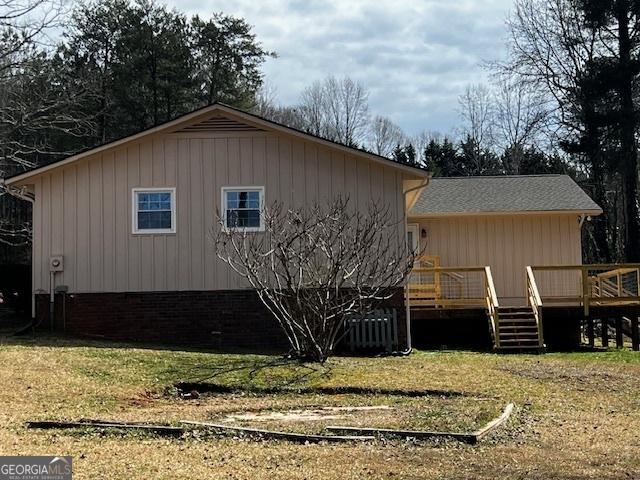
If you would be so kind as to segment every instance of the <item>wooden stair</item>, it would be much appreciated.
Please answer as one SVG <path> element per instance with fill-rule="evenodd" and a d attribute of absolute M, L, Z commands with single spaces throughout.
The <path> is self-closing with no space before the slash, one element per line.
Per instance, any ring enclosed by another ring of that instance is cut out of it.
<path fill-rule="evenodd" d="M 530 306 L 516 307 L 505 307 L 497 308 L 498 316 L 497 335 L 499 340 L 498 345 L 498 350 L 503 351 L 534 351 L 539 352 L 545 348 L 540 345 L 540 335 L 534 312 Z"/>

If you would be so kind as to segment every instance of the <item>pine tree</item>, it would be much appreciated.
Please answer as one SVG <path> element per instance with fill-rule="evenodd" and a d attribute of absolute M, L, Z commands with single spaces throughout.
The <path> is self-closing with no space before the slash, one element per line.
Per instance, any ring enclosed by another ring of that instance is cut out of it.
<path fill-rule="evenodd" d="M 579 0 L 578 5 L 584 16 L 585 26 L 595 33 L 609 48 L 597 50 L 597 56 L 588 63 L 588 75 L 583 82 L 583 88 L 587 84 L 593 97 L 598 103 L 592 113 L 604 133 L 607 143 L 604 147 L 613 153 L 613 171 L 621 178 L 623 199 L 623 216 L 625 220 L 624 239 L 624 256 L 626 261 L 635 262 L 640 261 L 640 213 L 638 205 L 638 147 L 636 135 L 640 128 L 640 120 L 636 104 L 637 90 L 640 85 L 640 39 L 637 34 L 640 24 L 640 0 Z"/>

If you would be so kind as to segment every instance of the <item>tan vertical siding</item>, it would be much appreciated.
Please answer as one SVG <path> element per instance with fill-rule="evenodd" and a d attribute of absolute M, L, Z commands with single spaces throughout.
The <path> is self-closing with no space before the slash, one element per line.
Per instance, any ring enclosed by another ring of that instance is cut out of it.
<path fill-rule="evenodd" d="M 427 229 L 427 239 L 421 239 L 422 246 L 427 254 L 440 256 L 442 266 L 491 266 L 498 296 L 506 303 L 518 303 L 524 298 L 525 280 L 525 267 L 529 265 L 580 264 L 582 260 L 581 255 L 581 239 L 579 223 L 577 215 L 506 215 L 455 217 L 432 219 L 408 219 L 412 223 L 419 223 L 421 229 Z M 566 279 L 565 284 L 570 284 L 571 279 Z"/>
<path fill-rule="evenodd" d="M 42 183 L 43 211 L 41 216 L 42 228 L 41 232 L 42 238 L 42 244 L 41 251 L 44 258 L 48 258 L 52 254 L 51 249 L 51 221 L 50 223 L 52 207 L 51 198 L 51 178 L 42 178 Z M 49 276 L 48 271 L 48 265 L 46 262 L 41 266 L 40 270 L 44 285 L 47 285 Z"/>
<path fill-rule="evenodd" d="M 202 143 L 203 179 L 205 183 L 203 197 L 203 220 L 205 241 L 203 254 L 204 258 L 203 264 L 204 270 L 204 283 L 211 288 L 215 288 L 216 281 L 215 276 L 217 267 L 215 259 L 213 246 L 211 241 L 209 241 L 212 226 L 215 221 L 215 211 L 214 206 L 216 202 L 214 189 L 212 185 L 207 185 L 207 183 L 212 183 L 215 173 L 214 143 L 213 139 L 205 139 Z"/>
<path fill-rule="evenodd" d="M 115 198 L 114 202 L 115 214 L 115 263 L 115 291 L 122 291 L 126 289 L 129 283 L 129 243 L 128 239 L 130 231 L 130 225 L 128 209 L 130 192 L 129 193 L 128 180 L 129 168 L 126 149 L 120 149 L 115 152 L 114 166 L 115 176 Z"/>
<path fill-rule="evenodd" d="M 44 241 L 42 227 L 42 222 L 43 204 L 44 200 L 43 196 L 42 183 L 41 179 L 35 179 L 34 184 L 34 191 L 37 199 L 40 199 L 33 205 L 33 240 L 32 253 L 33 257 L 32 264 L 32 281 L 34 289 L 43 288 L 43 284 L 41 274 L 43 254 L 42 251 L 42 246 Z"/>
<path fill-rule="evenodd" d="M 282 135 L 258 133 L 253 135 L 205 137 L 177 135 L 158 136 L 103 152 L 37 177 L 33 182 L 37 198 L 34 209 L 34 287 L 49 291 L 48 259 L 51 254 L 64 254 L 66 271 L 56 277 L 56 283 L 68 285 L 71 292 L 192 290 L 242 288 L 239 278 L 217 259 L 211 239 L 211 232 L 215 225 L 217 209 L 221 209 L 221 187 L 226 186 L 265 186 L 266 203 L 281 201 L 286 207 L 326 201 L 338 195 L 346 195 L 360 208 L 366 208 L 371 200 L 378 199 L 387 204 L 398 222 L 398 235 L 404 235 L 401 221 L 404 215 L 403 176 L 400 172 L 316 143 Z M 137 187 L 176 187 L 176 234 L 132 235 L 132 189 Z"/>
<path fill-rule="evenodd" d="M 76 181 L 77 175 L 77 169 L 65 169 L 63 172 L 63 246 L 59 253 L 70 252 L 70 254 L 65 256 L 65 268 L 62 274 L 62 279 L 61 284 L 66 285 L 75 284 L 77 265 L 76 247 L 77 237 L 77 211 L 76 207 L 77 195 L 77 185 Z"/>
<path fill-rule="evenodd" d="M 131 190 L 133 187 L 141 185 L 140 168 L 140 160 L 139 156 L 140 152 L 139 145 L 133 145 L 127 148 L 127 161 L 128 175 L 127 179 L 128 183 L 127 188 L 127 230 L 128 256 L 128 276 L 128 283 L 124 289 L 130 291 L 138 291 L 142 290 L 141 283 L 141 260 L 140 256 L 141 248 L 141 236 L 137 235 L 131 235 L 132 223 L 131 200 L 132 195 Z"/>
<path fill-rule="evenodd" d="M 76 216 L 76 228 L 75 232 L 76 246 L 76 251 L 71 253 L 63 252 L 65 256 L 72 255 L 72 265 L 75 265 L 75 285 L 78 291 L 88 291 L 90 287 L 89 282 L 89 186 L 89 171 L 87 161 L 83 161 L 73 168 L 76 172 L 76 188 L 75 195 L 69 195 L 74 198 L 75 203 L 68 214 Z M 36 210 L 40 199 L 44 200 L 44 196 L 40 196 L 36 195 Z M 43 263 L 46 262 L 46 257 L 43 255 L 39 262 Z"/>
<path fill-rule="evenodd" d="M 63 195 L 64 182 L 62 172 L 58 172 L 51 175 L 51 233 L 51 253 L 55 255 L 63 251 L 64 237 Z"/>

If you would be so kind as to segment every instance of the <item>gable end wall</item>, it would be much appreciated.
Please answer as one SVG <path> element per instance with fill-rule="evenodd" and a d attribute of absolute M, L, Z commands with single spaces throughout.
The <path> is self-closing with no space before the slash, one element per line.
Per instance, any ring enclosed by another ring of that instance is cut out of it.
<path fill-rule="evenodd" d="M 36 198 L 34 209 L 33 280 L 34 290 L 49 291 L 49 256 L 64 255 L 64 271 L 56 275 L 55 285 L 67 285 L 71 293 L 108 292 L 224 290 L 243 288 L 238 279 L 215 255 L 210 235 L 221 203 L 221 187 L 264 185 L 266 205 L 278 199 L 286 205 L 300 205 L 327 201 L 339 194 L 346 195 L 362 209 L 373 199 L 379 199 L 391 207 L 401 236 L 404 226 L 403 174 L 398 170 L 330 148 L 284 135 L 242 132 L 218 136 L 171 134 L 158 135 L 95 155 L 36 177 L 34 183 Z M 132 235 L 131 190 L 135 187 L 176 187 L 177 234 Z"/>

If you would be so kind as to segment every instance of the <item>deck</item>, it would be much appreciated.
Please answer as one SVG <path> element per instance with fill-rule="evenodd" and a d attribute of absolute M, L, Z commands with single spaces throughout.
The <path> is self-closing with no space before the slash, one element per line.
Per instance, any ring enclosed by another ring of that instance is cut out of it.
<path fill-rule="evenodd" d="M 405 293 L 412 320 L 412 329 L 419 331 L 444 345 L 455 341 L 442 330 L 456 331 L 463 345 L 469 343 L 469 339 L 481 340 L 485 331 L 486 341 L 499 351 L 517 350 L 543 351 L 547 347 L 564 349 L 578 347 L 584 334 L 590 346 L 596 345 L 596 336 L 601 337 L 601 345 L 608 346 L 614 337 L 617 346 L 623 346 L 626 338 L 634 350 L 640 350 L 639 318 L 640 314 L 640 264 L 554 265 L 526 267 L 523 273 L 526 279 L 526 287 L 521 305 L 501 305 L 495 287 L 490 266 L 460 267 L 441 267 L 436 257 L 422 257 L 412 272 Z M 435 328 L 436 321 L 446 322 L 445 327 Z M 451 329 L 451 322 L 456 322 L 456 329 Z"/>

